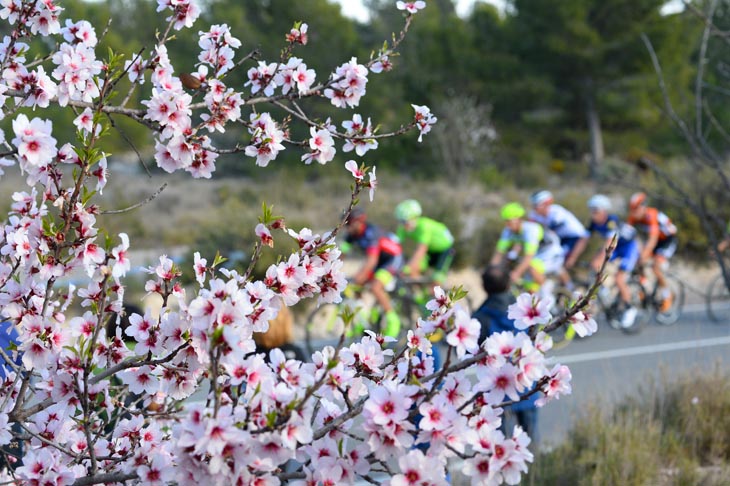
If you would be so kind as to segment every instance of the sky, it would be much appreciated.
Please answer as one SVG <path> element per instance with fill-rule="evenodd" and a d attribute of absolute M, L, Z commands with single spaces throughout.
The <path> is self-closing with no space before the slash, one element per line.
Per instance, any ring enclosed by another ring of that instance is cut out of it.
<path fill-rule="evenodd" d="M 342 10 L 344 15 L 351 17 L 364 22 L 368 20 L 367 11 L 363 5 L 362 0 L 334 0 L 342 5 Z M 475 0 L 457 0 L 457 14 L 467 16 Z M 504 4 L 504 0 L 484 0 L 488 3 L 491 3 L 501 8 Z M 394 0 L 393 4 L 395 7 L 395 0 Z"/>
<path fill-rule="evenodd" d="M 363 4 L 362 0 L 334 0 L 342 5 L 342 10 L 344 15 L 351 17 L 363 22 L 367 22 L 368 18 L 367 11 Z M 456 0 L 457 9 L 457 13 L 462 16 L 468 15 L 473 5 L 476 0 Z M 682 0 L 669 0 L 665 6 L 664 13 L 672 13 L 682 9 Z M 501 9 L 504 5 L 504 0 L 481 0 L 495 5 Z M 392 2 L 395 6 L 395 0 Z"/>

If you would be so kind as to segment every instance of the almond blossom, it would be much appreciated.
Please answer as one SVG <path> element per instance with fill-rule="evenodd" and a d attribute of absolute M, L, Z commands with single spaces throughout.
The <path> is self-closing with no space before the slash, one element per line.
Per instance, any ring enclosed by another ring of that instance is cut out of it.
<path fill-rule="evenodd" d="M 430 109 L 426 106 L 412 105 L 415 111 L 415 123 L 419 131 L 419 135 L 418 142 L 422 142 L 422 136 L 430 132 L 433 125 L 437 122 L 437 118 L 431 114 Z"/>
<path fill-rule="evenodd" d="M 336 151 L 334 145 L 334 141 L 329 130 L 323 129 L 318 130 L 314 127 L 310 127 L 311 138 L 309 140 L 309 146 L 312 150 L 312 151 L 303 155 L 302 159 L 306 164 L 310 164 L 315 161 L 323 165 L 330 161 L 334 158 Z"/>
<path fill-rule="evenodd" d="M 415 14 L 420 10 L 426 7 L 426 2 L 421 0 L 415 1 L 416 2 L 402 1 L 396 1 L 396 7 L 400 10 L 404 10 L 411 14 Z"/>
<path fill-rule="evenodd" d="M 589 315 L 583 311 L 579 311 L 570 318 L 569 323 L 579 337 L 586 337 L 595 333 L 598 327 L 596 321 Z"/>
<path fill-rule="evenodd" d="M 373 135 L 372 123 L 368 118 L 367 123 L 363 123 L 361 115 L 355 114 L 351 120 L 346 120 L 341 125 L 347 130 L 346 135 L 354 138 L 346 138 L 346 142 L 343 148 L 343 152 L 349 152 L 354 149 L 358 156 L 363 156 L 367 151 L 377 149 L 378 143 L 376 139 L 372 138 L 367 138 Z"/>
<path fill-rule="evenodd" d="M 358 106 L 366 91 L 369 72 L 389 71 L 396 48 L 383 48 L 366 67 L 352 57 L 317 85 L 315 72 L 293 52 L 308 42 L 308 24 L 298 23 L 286 34 L 285 55 L 276 63 L 235 55 L 242 44 L 223 23 L 198 32 L 198 51 L 182 71 L 167 53 L 172 31 L 191 27 L 202 11 L 193 0 L 157 0 L 169 25 L 143 53 L 123 52 L 125 63 L 103 64 L 95 28 L 86 20 L 60 20 L 64 11 L 51 0 L 0 0 L 0 13 L 9 33 L 0 43 L 5 68 L 0 86 L 0 105 L 9 101 L 8 91 L 18 103 L 38 111 L 55 106 L 70 114 L 77 141 L 57 143 L 50 120 L 5 109 L 13 135 L 0 138 L 11 150 L 2 167 L 18 163 L 29 189 L 20 188 L 10 197 L 0 245 L 0 309 L 19 337 L 12 356 L 19 364 L 0 376 L 0 446 L 18 438 L 17 423 L 26 444 L 22 465 L 13 472 L 20 483 L 58 485 L 136 482 L 147 484 L 282 484 L 287 466 L 297 468 L 295 484 L 354 484 L 380 469 L 379 461 L 393 465 L 389 485 L 445 486 L 448 460 L 465 456 L 465 470 L 475 484 L 517 483 L 532 460 L 530 440 L 519 428 L 509 437 L 499 432 L 503 402 L 539 392 L 544 403 L 571 392 L 569 371 L 565 366 L 547 367 L 551 338 L 543 332 L 494 335 L 478 346 L 479 325 L 454 301 L 458 295 L 440 287 L 405 344 L 371 332 L 357 340 L 319 349 L 305 362 L 287 358 L 280 349 L 258 354 L 255 340 L 286 307 L 305 301 L 318 305 L 341 302 L 347 280 L 335 229 L 321 233 L 265 218 L 253 229 L 261 244 L 272 246 L 275 229 L 295 249 L 267 267 L 260 277 L 211 264 L 196 251 L 191 265 L 163 255 L 145 269 L 144 290 L 160 305 L 135 312 L 126 305 L 133 243 L 128 235 L 97 226 L 107 208 L 96 197 L 114 175 L 105 146 L 110 114 L 137 122 L 153 135 L 155 163 L 166 172 L 184 171 L 197 178 L 211 177 L 220 154 L 244 154 L 265 168 L 287 146 L 304 146 L 302 161 L 324 164 L 336 157 L 335 138 L 344 138 L 343 151 L 363 155 L 379 145 L 370 119 L 359 114 L 322 122 L 299 112 L 298 99 L 323 97 L 340 109 Z M 378 182 L 375 170 L 348 160 L 344 165 L 354 178 L 352 201 L 368 191 L 371 201 Z M 523 326 L 544 324 L 541 304 L 524 295 L 515 309 Z M 451 369 L 437 370 L 429 336 L 437 330 L 445 333 Z M 426 134 L 437 120 L 427 107 L 415 106 L 415 122 L 404 127 Z M 28 40 L 33 34 L 53 52 L 27 65 Z M 133 85 L 116 106 L 107 82 L 123 78 Z M 213 138 L 242 126 L 251 138 L 229 149 L 221 144 L 239 134 Z M 237 69 L 248 70 L 247 94 L 227 75 Z M 398 2 L 408 21 L 424 2 Z M 593 322 L 576 312 L 573 324 L 592 331 Z M 291 117 L 274 119 L 284 106 L 292 109 Z M 295 139 L 308 126 L 309 137 Z M 198 285 L 183 284 L 192 275 Z"/>
<path fill-rule="evenodd" d="M 517 299 L 515 303 L 508 308 L 508 318 L 514 320 L 516 329 L 523 330 L 536 325 L 543 325 L 548 323 L 552 317 L 549 311 L 549 303 L 535 295 L 525 294 L 521 294 Z"/>

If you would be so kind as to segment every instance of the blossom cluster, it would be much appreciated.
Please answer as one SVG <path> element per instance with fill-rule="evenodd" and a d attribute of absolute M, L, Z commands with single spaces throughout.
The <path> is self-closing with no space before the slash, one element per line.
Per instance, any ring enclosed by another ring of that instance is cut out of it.
<path fill-rule="evenodd" d="M 528 438 L 521 429 L 500 431 L 502 403 L 540 392 L 541 404 L 570 392 L 570 373 L 564 366 L 547 367 L 545 356 L 552 342 L 546 334 L 504 333 L 478 343 L 479 327 L 447 291 L 437 288 L 429 310 L 402 346 L 372 333 L 355 342 L 321 349 L 307 363 L 289 359 L 279 350 L 257 355 L 253 335 L 265 331 L 281 309 L 309 298 L 318 305 L 339 303 L 346 281 L 337 245 L 339 228 L 319 235 L 306 227 L 296 231 L 265 215 L 254 231 L 261 245 L 274 246 L 275 238 L 293 238 L 297 250 L 268 267 L 260 281 L 195 255 L 192 268 L 182 268 L 165 254 L 147 268 L 145 291 L 160 298 L 161 310 L 125 313 L 125 278 L 132 268 L 128 235 L 109 235 L 96 225 L 101 208 L 94 202 L 110 177 L 103 145 L 105 113 L 125 114 L 154 132 L 156 164 L 168 173 L 184 169 L 195 177 L 211 177 L 220 152 L 209 135 L 239 123 L 249 130 L 250 142 L 234 148 L 266 167 L 289 142 L 306 147 L 302 160 L 324 164 L 336 157 L 335 139 L 344 139 L 343 151 L 362 155 L 378 146 L 370 120 L 357 114 L 341 123 L 346 133 L 338 133 L 335 122 L 313 120 L 296 110 L 295 98 L 320 95 L 341 108 L 357 106 L 365 92 L 369 74 L 389 70 L 391 50 L 384 50 L 366 66 L 352 58 L 317 86 L 316 73 L 290 51 L 308 42 L 308 24 L 297 23 L 285 37 L 288 45 L 278 63 L 249 58 L 247 94 L 226 85 L 226 75 L 241 64 L 235 58 L 241 44 L 222 23 L 200 32 L 198 65 L 194 73 L 176 72 L 167 52 L 170 30 L 191 28 L 201 11 L 193 0 L 158 0 L 158 11 L 165 11 L 168 28 L 147 55 L 135 54 L 121 66 L 96 59 L 97 34 L 87 21 L 60 23 L 61 9 L 51 0 L 1 0 L 0 14 L 14 29 L 1 43 L 0 103 L 12 121 L 12 136 L 1 138 L 13 151 L 0 165 L 18 164 L 30 189 L 14 192 L 8 216 L 0 228 L 0 315 L 18 334 L 18 345 L 2 350 L 3 372 L 0 376 L 0 447 L 21 439 L 24 443 L 22 462 L 0 471 L 0 483 L 71 485 L 83 478 L 87 483 L 212 484 L 276 485 L 288 480 L 301 486 L 347 484 L 381 471 L 389 472 L 388 485 L 443 485 L 447 461 L 458 456 L 475 484 L 517 483 L 532 458 Z M 19 106 L 42 109 L 53 105 L 75 110 L 78 143 L 58 143 L 46 118 L 13 113 Z M 269 101 L 291 109 L 310 130 L 307 140 L 292 140 L 287 125 L 254 105 Z M 57 35 L 58 48 L 47 60 L 25 64 L 30 35 Z M 350 160 L 345 165 L 355 179 L 352 201 L 366 188 L 372 197 L 377 184 L 374 170 Z M 449 348 L 444 371 L 436 371 L 430 334 L 443 331 Z M 427 134 L 436 120 L 427 107 L 415 106 L 416 116 L 409 128 Z M 122 105 L 114 105 L 109 80 L 126 78 L 131 87 Z M 143 83 L 149 83 L 149 93 L 136 108 L 124 106 Z M 515 318 L 523 328 L 546 325 L 525 312 Z M 410 16 L 425 5 L 420 2 L 397 2 Z M 199 288 L 184 288 L 180 276 L 190 271 Z"/>

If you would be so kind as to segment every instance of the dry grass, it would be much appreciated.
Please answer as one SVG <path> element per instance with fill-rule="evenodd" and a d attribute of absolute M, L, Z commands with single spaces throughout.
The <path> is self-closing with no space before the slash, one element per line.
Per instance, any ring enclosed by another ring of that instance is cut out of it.
<path fill-rule="evenodd" d="M 566 484 L 584 486 L 603 485 L 670 486 L 689 485 L 722 486 L 730 485 L 730 378 L 725 370 L 719 368 L 713 372 L 705 375 L 691 374 L 681 377 L 668 374 L 661 383 L 650 385 L 612 411 L 605 411 L 596 406 L 587 411 L 570 433 L 565 443 L 550 451 L 539 455 L 528 479 L 524 484 Z"/>

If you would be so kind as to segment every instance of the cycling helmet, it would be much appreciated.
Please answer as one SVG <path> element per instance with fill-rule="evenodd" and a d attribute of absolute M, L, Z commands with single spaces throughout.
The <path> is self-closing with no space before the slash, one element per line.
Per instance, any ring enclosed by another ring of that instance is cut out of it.
<path fill-rule="evenodd" d="M 612 205 L 611 201 L 607 196 L 600 194 L 596 194 L 589 199 L 587 204 L 589 209 L 598 209 L 607 211 L 611 209 Z"/>
<path fill-rule="evenodd" d="M 358 207 L 354 207 L 350 212 L 349 216 L 347 220 L 346 224 L 349 225 L 353 222 L 359 220 L 366 220 L 367 216 L 364 210 Z"/>
<path fill-rule="evenodd" d="M 413 199 L 409 199 L 403 201 L 396 206 L 395 211 L 395 216 L 397 220 L 402 221 L 407 221 L 415 219 L 421 216 L 422 212 L 421 206 L 419 202 Z"/>
<path fill-rule="evenodd" d="M 542 190 L 536 192 L 532 194 L 530 198 L 530 202 L 532 206 L 537 206 L 547 202 L 553 202 L 553 196 L 551 192 L 547 190 Z"/>
<path fill-rule="evenodd" d="M 647 195 L 642 192 L 637 192 L 632 195 L 629 202 L 629 208 L 633 210 L 645 204 L 646 204 Z"/>
<path fill-rule="evenodd" d="M 503 206 L 501 210 L 501 218 L 504 220 L 509 220 L 522 218 L 526 213 L 524 208 L 519 203 L 515 202 L 511 202 Z"/>

